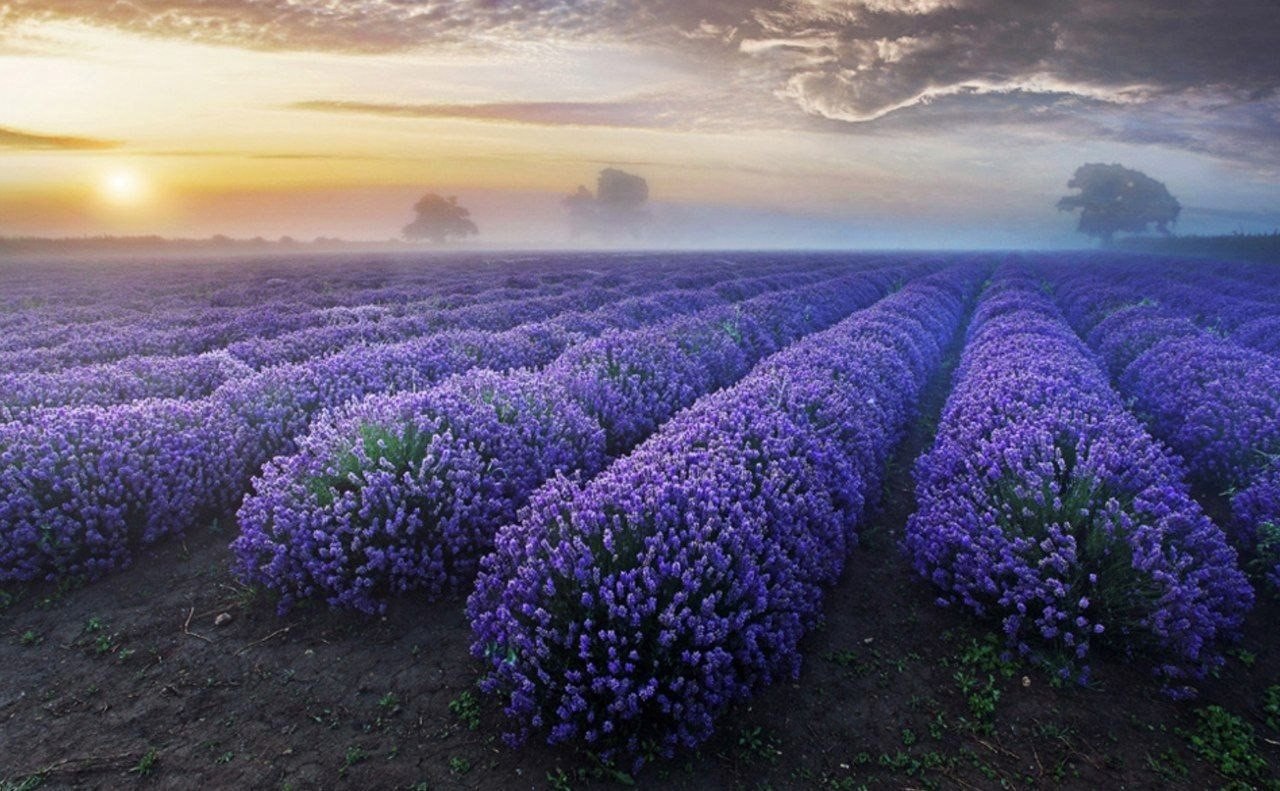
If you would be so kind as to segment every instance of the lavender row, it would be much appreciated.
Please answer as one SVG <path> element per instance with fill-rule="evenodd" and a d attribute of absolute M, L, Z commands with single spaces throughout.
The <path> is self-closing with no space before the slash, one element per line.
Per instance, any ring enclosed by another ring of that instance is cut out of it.
<path fill-rule="evenodd" d="M 225 383 L 250 376 L 256 369 L 338 353 L 351 346 L 358 355 L 367 344 L 403 342 L 408 337 L 453 329 L 504 329 L 549 318 L 569 310 L 592 310 L 623 298 L 620 292 L 587 288 L 578 294 L 495 302 L 483 301 L 468 307 L 372 322 L 361 321 L 314 327 L 272 338 L 260 338 L 231 344 L 226 350 L 202 354 L 128 356 L 111 363 L 68 367 L 51 373 L 19 372 L 0 377 L 0 419 L 17 419 L 37 408 L 79 405 L 111 405 L 149 397 L 190 399 L 207 396 Z M 121 339 L 125 345 L 133 338 L 147 336 L 147 328 L 141 326 L 134 335 Z"/>
<path fill-rule="evenodd" d="M 1062 288 L 1060 298 L 1069 321 L 1076 327 L 1091 327 L 1115 312 L 1136 305 L 1161 308 L 1169 317 L 1181 319 L 1219 335 L 1228 335 L 1234 342 L 1272 354 L 1280 354 L 1280 280 L 1273 268 L 1236 264 L 1208 265 L 1204 262 L 1179 267 L 1173 262 L 1162 262 L 1159 271 L 1153 271 L 1153 262 L 1143 259 L 1136 261 L 1104 257 L 1081 261 L 1055 262 L 1048 267 Z"/>
<path fill-rule="evenodd" d="M 530 316 L 544 317 L 594 294 L 598 304 L 627 296 L 615 290 L 587 288 L 566 294 L 561 286 L 549 287 L 547 296 L 513 295 L 506 289 L 498 289 L 491 296 L 508 296 L 507 302 L 492 301 L 489 291 L 470 298 L 459 308 L 440 310 L 430 301 L 404 315 L 370 308 L 318 312 L 314 317 L 317 323 L 299 322 L 300 329 L 290 329 L 272 315 L 258 310 L 246 313 L 243 322 L 211 320 L 195 326 L 157 327 L 150 321 L 101 322 L 78 330 L 73 340 L 53 346 L 26 348 L 0 353 L 0 368 L 15 372 L 55 372 L 70 366 L 107 362 L 130 356 L 189 355 L 226 347 L 231 354 L 255 367 L 302 359 L 310 355 L 331 352 L 349 343 L 396 340 L 448 326 L 476 326 L 501 320 L 505 308 L 524 308 Z"/>
<path fill-rule="evenodd" d="M 111 364 L 71 367 L 52 374 L 10 374 L 0 380 L 0 420 L 15 420 L 36 408 L 60 406 L 108 406 L 144 398 L 198 398 L 207 396 L 222 384 L 251 374 L 251 368 L 224 352 L 184 356 L 126 357 Z M 284 338 L 235 345 L 230 350 L 260 366 L 269 360 L 271 350 L 289 349 L 293 352 L 282 356 L 317 356 L 342 338 L 348 339 L 359 328 L 329 328 L 290 335 Z M 514 323 L 550 312 L 564 304 L 564 300 L 532 302 L 517 310 L 507 303 L 479 306 L 466 311 L 453 311 L 452 325 L 473 326 Z M 724 280 L 711 283 L 714 296 L 739 300 L 771 288 L 777 288 L 820 278 L 821 272 L 787 275 L 763 275 L 756 278 Z M 434 317 L 441 324 L 451 324 L 443 315 Z M 626 316 L 630 302 L 624 302 L 620 314 Z M 664 282 L 655 277 L 653 289 Z"/>
<path fill-rule="evenodd" d="M 237 515 L 241 533 L 234 546 L 240 578 L 280 593 L 282 611 L 301 598 L 324 598 L 330 605 L 377 613 L 391 596 L 421 589 L 434 597 L 470 582 L 478 557 L 490 548 L 495 530 L 512 519 L 536 487 L 558 472 L 597 473 L 609 457 L 625 452 L 681 408 L 706 393 L 740 379 L 757 360 L 881 297 L 904 272 L 881 269 L 629 331 L 613 331 L 571 348 L 543 371 L 464 376 L 425 392 L 371 398 L 320 421 L 293 456 L 274 459 Z"/>
<path fill-rule="evenodd" d="M 571 311 L 544 322 L 528 324 L 502 332 L 462 331 L 440 333 L 400 343 L 355 348 L 310 362 L 275 366 L 244 380 L 228 382 L 210 397 L 247 424 L 252 440 L 243 451 L 250 476 L 274 455 L 293 453 L 295 440 L 305 432 L 314 414 L 375 393 L 424 390 L 450 375 L 480 367 L 498 370 L 522 367 L 542 367 L 572 345 L 609 329 L 641 327 L 680 314 L 690 313 L 721 304 L 722 298 L 715 291 L 703 289 L 690 292 L 676 291 L 654 297 L 628 299 L 590 311 Z M 785 285 L 786 278 L 765 276 L 728 283 L 736 296 L 766 293 Z"/>
<path fill-rule="evenodd" d="M 356 260 L 352 257 L 308 256 L 257 261 L 231 261 L 217 264 L 151 263 L 33 264 L 0 271 L 4 289 L 0 302 L 0 328 L 39 330 L 116 319 L 164 321 L 209 310 L 272 308 L 290 312 L 383 304 L 400 305 L 427 300 L 464 297 L 500 286 L 528 290 L 578 277 L 594 278 L 599 285 L 624 283 L 626 273 L 601 273 L 596 259 L 582 258 L 580 268 L 567 270 L 563 258 L 526 257 L 496 265 L 471 258 L 430 258 L 378 255 Z"/>
<path fill-rule="evenodd" d="M 796 676 L 800 665 L 799 640 L 820 618 L 824 588 L 837 580 L 847 553 L 857 542 L 857 527 L 945 346 L 954 334 L 979 276 L 974 269 L 953 269 L 917 281 L 833 327 L 768 358 L 739 384 L 701 399 L 628 455 L 585 484 L 559 478 L 536 494 L 520 521 L 500 530 L 467 605 L 475 636 L 473 653 L 490 668 L 483 687 L 501 696 L 517 744 L 535 732 L 552 743 L 572 743 L 607 757 L 640 762 L 644 755 L 695 747 L 709 737 L 724 710 L 775 681 Z"/>
<path fill-rule="evenodd" d="M 225 288 L 208 296 L 200 289 L 200 279 L 183 285 L 194 293 L 183 295 L 154 294 L 139 274 L 117 277 L 114 287 L 97 292 L 91 305 L 69 305 L 49 272 L 37 278 L 41 308 L 0 317 L 5 334 L 0 340 L 0 352 L 27 350 L 73 341 L 69 349 L 32 356 L 7 355 L 10 369 L 16 363 L 48 368 L 65 358 L 90 360 L 94 351 L 90 338 L 102 345 L 118 334 L 140 334 L 133 342 L 138 351 L 197 352 L 218 348 L 230 342 L 319 326 L 404 316 L 427 310 L 453 309 L 475 303 L 479 297 L 492 301 L 552 295 L 588 285 L 640 295 L 652 281 L 677 276 L 685 288 L 699 288 L 728 277 L 740 277 L 780 266 L 775 260 L 751 258 L 744 262 L 702 262 L 694 273 L 672 261 L 647 261 L 643 278 L 630 271 L 602 271 L 587 268 L 566 269 L 562 261 L 520 261 L 533 269 L 499 279 L 500 272 L 452 272 L 439 264 L 369 277 L 360 271 L 315 283 L 316 274 L 286 269 L 287 278 L 262 278 L 264 273 L 222 272 L 224 280 L 245 284 L 246 298 L 226 299 Z M 384 285 L 358 288 L 368 278 Z M 100 351 L 104 356 L 114 353 L 109 345 Z M 148 298 L 139 302 L 139 291 Z M 587 259 L 582 265 L 599 264 Z"/>
<path fill-rule="evenodd" d="M 85 404 L 109 405 L 145 397 L 193 398 L 209 394 L 221 383 L 244 375 L 243 366 L 229 365 L 222 355 L 197 354 L 177 356 L 133 356 L 109 364 L 69 367 L 55 373 L 13 373 L 0 378 L 0 419 L 13 419 L 36 407 Z M 624 295 L 604 289 L 540 299 L 526 299 L 489 303 L 493 291 L 483 292 L 475 306 L 418 315 L 409 315 L 382 322 L 367 321 L 367 314 L 343 308 L 345 320 L 335 325 L 318 326 L 276 337 L 257 338 L 232 344 L 227 350 L 236 358 L 256 368 L 340 352 L 346 346 L 402 340 L 406 337 L 445 329 L 501 329 L 551 316 L 567 306 L 579 310 L 612 302 Z M 757 292 L 759 288 L 789 286 L 804 278 L 811 282 L 829 274 L 820 271 L 715 282 L 713 276 L 681 277 L 681 283 L 707 281 L 725 299 L 740 299 Z M 664 278 L 654 277 L 628 291 L 645 292 L 663 287 Z M 146 326 L 136 330 L 146 336 Z"/>
<path fill-rule="evenodd" d="M 1207 332 L 1163 306 L 1139 304 L 1120 309 L 1090 328 L 1082 327 L 1088 341 L 1108 363 L 1121 389 L 1153 432 L 1184 458 L 1194 481 L 1208 494 L 1228 493 L 1232 500 L 1232 538 L 1264 566 L 1261 570 L 1270 581 L 1280 581 L 1280 548 L 1276 540 L 1280 523 L 1280 420 L 1280 359 Z"/>
<path fill-rule="evenodd" d="M 1225 537 L 1191 498 L 1180 462 L 1128 413 L 1093 356 L 1069 327 L 1035 278 L 1008 267 L 1000 271 L 977 309 L 934 447 L 916 463 L 918 511 L 908 520 L 906 545 L 916 570 L 942 591 L 941 600 L 999 620 L 1011 648 L 1083 681 L 1094 644 L 1105 643 L 1128 655 L 1149 657 L 1172 692 L 1220 664 L 1219 642 L 1234 633 L 1252 602 L 1252 592 Z"/>
<path fill-rule="evenodd" d="M 192 401 L 148 400 L 112 407 L 72 407 L 39 411 L 29 419 L 0 425 L 0 571 L 0 582 L 72 575 L 98 576 L 128 560 L 132 547 L 167 533 L 178 533 L 203 518 L 235 508 L 253 475 L 274 455 L 291 452 L 314 414 L 376 391 L 423 389 L 454 373 L 480 366 L 499 368 L 544 365 L 585 334 L 619 326 L 635 326 L 675 312 L 702 307 L 713 295 L 677 293 L 666 297 L 629 301 L 499 333 L 470 331 L 448 332 L 402 344 L 362 348 L 308 363 L 276 367 L 223 386 L 210 397 Z"/>
<path fill-rule="evenodd" d="M 255 368 L 305 360 L 333 353 L 356 344 L 394 343 L 447 328 L 494 331 L 546 319 L 566 310 L 592 310 L 635 295 L 666 288 L 664 279 L 656 277 L 629 291 L 593 287 L 576 289 L 564 294 L 542 299 L 523 298 L 497 302 L 482 299 L 467 307 L 431 315 L 408 315 L 369 324 L 363 323 L 309 329 L 267 340 L 252 340 L 230 345 L 226 351 Z M 790 286 L 830 276 L 830 274 L 801 272 L 762 278 L 767 287 Z M 718 284 L 712 284 L 706 289 L 715 292 Z"/>
<path fill-rule="evenodd" d="M 208 398 L 189 401 L 149 399 L 112 407 L 71 407 L 37 411 L 24 420 L 0 425 L 0 576 L 0 582 L 77 574 L 93 578 L 128 561 L 132 547 L 236 507 L 253 474 L 276 453 L 289 452 L 315 413 L 368 393 L 394 387 L 427 387 L 450 374 L 479 365 L 513 367 L 551 360 L 579 336 L 552 322 L 496 333 L 469 331 L 444 333 L 412 343 L 360 349 L 311 363 L 282 366 L 225 385 Z M 615 312 L 616 305 L 599 321 L 626 321 L 665 308 L 661 298 Z M 670 307 L 684 307 L 689 296 L 679 294 Z M 594 314 L 579 314 L 583 324 Z"/>

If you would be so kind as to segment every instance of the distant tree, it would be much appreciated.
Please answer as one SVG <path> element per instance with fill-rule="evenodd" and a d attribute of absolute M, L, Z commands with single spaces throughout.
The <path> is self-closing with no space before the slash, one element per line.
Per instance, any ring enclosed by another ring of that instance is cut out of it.
<path fill-rule="evenodd" d="M 1115 164 L 1089 163 L 1077 169 L 1068 184 L 1069 188 L 1079 190 L 1079 194 L 1065 196 L 1056 205 L 1061 212 L 1082 209 L 1078 225 L 1078 231 L 1110 244 L 1117 232 L 1144 233 L 1152 223 L 1161 234 L 1170 235 L 1169 224 L 1176 222 L 1181 209 L 1180 203 L 1171 195 L 1165 185 L 1141 172 Z"/>
<path fill-rule="evenodd" d="M 438 244 L 446 243 L 451 237 L 463 238 L 478 234 L 478 228 L 470 218 L 469 210 L 459 205 L 456 198 L 452 196 L 445 198 L 437 194 L 430 193 L 423 196 L 414 206 L 416 219 L 403 229 L 404 237 L 411 239 L 426 239 Z"/>
<path fill-rule="evenodd" d="M 648 208 L 649 188 L 645 178 L 614 168 L 600 170 L 594 194 L 584 186 L 579 186 L 576 192 L 566 197 L 562 202 L 569 214 L 571 235 L 578 236 L 588 232 L 604 237 L 622 235 L 637 236 L 651 217 Z"/>

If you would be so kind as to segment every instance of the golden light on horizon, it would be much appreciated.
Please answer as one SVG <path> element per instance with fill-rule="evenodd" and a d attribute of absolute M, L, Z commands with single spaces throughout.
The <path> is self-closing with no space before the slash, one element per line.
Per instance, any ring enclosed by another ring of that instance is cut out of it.
<path fill-rule="evenodd" d="M 99 191 L 102 198 L 107 202 L 113 205 L 122 207 L 135 206 L 144 202 L 149 192 L 148 185 L 136 171 L 128 169 L 116 169 L 105 174 L 99 185 Z"/>

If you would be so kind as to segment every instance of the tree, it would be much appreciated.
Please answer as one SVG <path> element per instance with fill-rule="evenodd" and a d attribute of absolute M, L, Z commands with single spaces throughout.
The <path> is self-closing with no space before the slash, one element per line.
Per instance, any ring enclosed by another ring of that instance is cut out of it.
<path fill-rule="evenodd" d="M 410 239 L 426 239 L 438 244 L 446 243 L 451 237 L 463 238 L 478 234 L 478 228 L 470 218 L 469 210 L 459 205 L 455 196 L 445 198 L 432 192 L 423 196 L 415 205 L 416 219 L 403 229 L 404 236 Z"/>
<path fill-rule="evenodd" d="M 614 168 L 600 170 L 595 195 L 583 185 L 562 201 L 569 214 L 571 234 L 576 237 L 584 233 L 594 233 L 601 236 L 612 236 L 623 234 L 637 236 L 650 217 L 647 205 L 649 189 L 645 178 Z"/>
<path fill-rule="evenodd" d="M 1068 188 L 1080 190 L 1079 194 L 1066 196 L 1058 201 L 1057 206 L 1060 211 L 1082 210 L 1077 228 L 1080 232 L 1101 239 L 1104 244 L 1109 244 L 1117 232 L 1144 233 L 1152 223 L 1161 234 L 1170 235 L 1169 224 L 1175 223 L 1182 207 L 1162 183 L 1139 171 L 1126 168 L 1118 164 L 1089 163 L 1077 169 L 1068 184 Z"/>

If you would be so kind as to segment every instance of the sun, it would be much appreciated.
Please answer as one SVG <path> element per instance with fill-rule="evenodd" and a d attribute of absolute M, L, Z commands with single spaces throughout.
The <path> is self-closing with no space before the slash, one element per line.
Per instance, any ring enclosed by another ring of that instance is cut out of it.
<path fill-rule="evenodd" d="M 144 201 L 148 192 L 148 186 L 144 179 L 135 171 L 126 169 L 118 169 L 105 174 L 100 183 L 99 188 L 101 195 L 107 202 L 121 206 L 129 206 L 138 204 Z"/>

